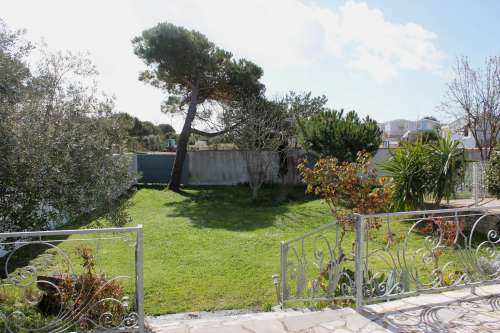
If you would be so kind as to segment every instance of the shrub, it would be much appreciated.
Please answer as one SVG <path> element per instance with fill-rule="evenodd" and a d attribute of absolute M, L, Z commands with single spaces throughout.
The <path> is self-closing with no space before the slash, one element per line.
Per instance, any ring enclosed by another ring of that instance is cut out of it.
<path fill-rule="evenodd" d="M 402 147 L 391 152 L 392 156 L 384 165 L 384 169 L 393 180 L 392 204 L 394 209 L 400 210 L 424 208 L 426 195 L 432 197 L 435 205 L 439 207 L 443 198 L 450 199 L 455 192 L 456 185 L 464 175 L 465 162 L 464 151 L 459 142 L 452 139 L 449 135 L 447 138 L 439 138 L 437 143 L 425 144 L 422 140 L 418 140 L 414 143 L 404 143 Z"/>
<path fill-rule="evenodd" d="M 385 208 L 390 195 L 390 185 L 385 178 L 378 178 L 376 170 L 368 168 L 369 155 L 365 153 L 359 153 L 355 162 L 340 162 L 334 157 L 320 159 L 313 168 L 306 168 L 306 162 L 299 164 L 299 169 L 307 186 L 306 191 L 320 196 L 328 204 L 333 215 L 341 220 L 344 218 L 342 212 L 345 207 L 353 212 L 364 214 L 374 213 Z"/>
<path fill-rule="evenodd" d="M 390 185 L 386 178 L 377 178 L 376 171 L 368 167 L 369 155 L 364 153 L 359 153 L 355 162 L 340 162 L 335 158 L 323 158 L 318 161 L 313 168 L 306 167 L 307 161 L 302 162 L 299 166 L 299 170 L 303 177 L 304 181 L 307 185 L 306 192 L 315 194 L 321 197 L 328 205 L 337 222 L 341 226 L 339 238 L 339 249 L 341 252 L 337 262 L 332 262 L 331 265 L 340 265 L 346 258 L 342 248 L 342 243 L 347 231 L 352 230 L 353 222 L 351 212 L 365 214 L 373 213 L 386 209 L 390 195 Z M 381 225 L 376 222 L 369 224 L 369 228 L 377 228 Z"/>
<path fill-rule="evenodd" d="M 420 207 L 424 206 L 424 198 L 429 175 L 427 160 L 427 154 L 425 146 L 419 139 L 416 143 L 412 144 L 408 143 L 404 143 L 400 149 L 396 149 L 391 152 L 391 158 L 384 164 L 383 168 L 393 180 L 392 185 L 392 194 L 391 201 L 392 205 L 395 210 L 402 210 Z"/>
<path fill-rule="evenodd" d="M 449 134 L 447 138 L 439 138 L 436 143 L 428 145 L 428 158 L 427 160 L 430 164 L 431 177 L 426 177 L 429 181 L 427 192 L 432 195 L 435 204 L 438 208 L 443 198 L 449 200 L 455 192 L 456 185 L 464 175 L 465 165 L 465 157 L 464 150 L 459 141 L 453 140 Z"/>
<path fill-rule="evenodd" d="M 357 154 L 363 151 L 372 156 L 376 153 L 382 141 L 382 133 L 378 126 L 376 121 L 368 117 L 362 120 L 354 110 L 344 114 L 344 110 L 338 111 L 333 110 L 319 113 L 299 122 L 302 143 L 307 150 L 321 157 L 334 157 L 341 162 L 354 162 L 357 158 Z"/>
<path fill-rule="evenodd" d="M 498 198 L 500 198 L 500 145 L 498 145 L 496 150 L 492 153 L 486 169 L 486 181 L 488 192 Z"/>
<path fill-rule="evenodd" d="M 53 289 L 45 290 L 45 294 L 39 305 L 40 311 L 46 315 L 57 315 L 61 308 L 70 313 L 80 314 L 85 321 L 82 325 L 92 325 L 92 322 L 97 323 L 104 327 L 109 326 L 109 327 L 118 326 L 126 313 L 125 308 L 121 302 L 124 295 L 123 285 L 117 280 L 110 279 L 104 274 L 95 272 L 95 259 L 91 249 L 85 246 L 81 246 L 76 250 L 83 261 L 82 266 L 83 272 L 77 276 L 67 275 L 52 277 L 41 277 L 40 280 L 51 280 L 57 283 L 59 288 L 59 292 Z M 104 314 L 109 314 L 108 318 L 103 318 Z"/>

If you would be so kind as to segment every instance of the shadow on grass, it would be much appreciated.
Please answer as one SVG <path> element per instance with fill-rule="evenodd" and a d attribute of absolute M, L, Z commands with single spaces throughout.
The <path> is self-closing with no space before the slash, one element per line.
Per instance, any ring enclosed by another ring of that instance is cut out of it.
<path fill-rule="evenodd" d="M 178 193 L 186 199 L 180 201 L 164 204 L 173 210 L 169 217 L 182 217 L 189 218 L 195 227 L 202 228 L 215 228 L 236 231 L 249 231 L 274 226 L 276 216 L 285 216 L 290 210 L 288 203 L 301 203 L 317 199 L 313 196 L 305 195 L 303 187 L 295 187 L 287 189 L 287 194 L 285 200 L 277 200 L 283 190 L 277 186 L 267 186 L 262 189 L 257 200 L 252 200 L 249 188 L 242 186 L 235 186 L 231 187 L 186 187 Z"/>

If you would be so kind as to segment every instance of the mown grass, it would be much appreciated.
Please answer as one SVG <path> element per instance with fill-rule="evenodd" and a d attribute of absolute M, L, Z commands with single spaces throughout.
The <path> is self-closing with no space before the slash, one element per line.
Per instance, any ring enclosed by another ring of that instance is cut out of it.
<path fill-rule="evenodd" d="M 327 208 L 317 199 L 304 196 L 302 189 L 294 189 L 289 195 L 289 200 L 282 202 L 276 202 L 277 189 L 265 189 L 259 202 L 251 202 L 248 188 L 243 187 L 227 188 L 189 188 L 179 194 L 160 188 L 142 188 L 130 198 L 131 206 L 129 210 L 133 225 L 142 224 L 144 228 L 144 267 L 146 310 L 147 314 L 158 314 L 191 311 L 249 308 L 264 309 L 276 303 L 276 293 L 271 277 L 279 271 L 280 241 L 295 237 L 332 220 Z M 99 253 L 102 265 L 111 275 L 130 267 L 130 255 L 122 241 L 113 246 L 102 245 Z M 87 228 L 97 225 L 107 225 L 104 220 L 95 220 L 78 227 Z"/>
<path fill-rule="evenodd" d="M 131 196 L 128 210 L 132 220 L 130 226 L 142 224 L 144 228 L 144 260 L 145 306 L 146 312 L 151 315 L 189 311 L 253 308 L 262 310 L 276 304 L 276 292 L 271 277 L 279 271 L 280 241 L 296 237 L 333 220 L 326 205 L 316 198 L 304 195 L 301 187 L 290 191 L 287 201 L 277 202 L 278 190 L 274 188 L 264 189 L 259 202 L 251 202 L 249 190 L 245 187 L 225 188 L 188 188 L 177 194 L 162 188 L 142 188 Z M 95 251 L 100 267 L 104 267 L 110 276 L 123 275 L 133 275 L 134 264 L 133 239 L 123 242 L 122 235 L 109 235 L 109 240 L 81 240 L 82 236 L 72 236 L 60 245 L 69 254 L 73 262 L 80 262 L 74 250 L 78 245 L 89 244 Z M 372 249 L 386 246 L 387 232 L 382 229 L 371 232 L 369 237 Z M 107 222 L 100 217 L 67 228 L 86 228 L 107 226 Z M 391 227 L 396 239 L 407 232 L 410 224 L 396 221 Z M 369 268 L 375 272 L 388 269 L 382 260 L 372 259 Z M 423 236 L 416 234 L 409 244 L 410 252 L 422 246 Z M 354 239 L 354 234 L 349 232 L 344 242 L 344 248 L 349 250 Z M 432 272 L 432 267 L 421 262 L 422 270 Z M 133 281 L 128 281 L 125 286 L 128 291 L 133 290 Z M 446 257 L 453 259 L 454 254 L 446 253 Z"/>

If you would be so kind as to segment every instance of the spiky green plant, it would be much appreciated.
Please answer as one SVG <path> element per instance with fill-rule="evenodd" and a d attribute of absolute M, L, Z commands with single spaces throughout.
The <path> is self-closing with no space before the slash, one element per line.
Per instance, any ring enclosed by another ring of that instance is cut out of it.
<path fill-rule="evenodd" d="M 391 151 L 391 158 L 383 165 L 383 169 L 389 176 L 393 178 L 392 208 L 396 210 L 401 210 L 419 208 L 423 206 L 427 187 L 427 180 L 429 176 L 428 166 L 426 162 L 428 152 L 425 145 L 420 139 L 413 143 L 403 143 L 402 147 Z"/>
<path fill-rule="evenodd" d="M 432 171 L 432 175 L 429 180 L 427 192 L 433 196 L 434 204 L 439 207 L 443 198 L 449 201 L 451 197 L 455 192 L 456 184 L 463 178 L 465 166 L 465 156 L 463 146 L 459 141 L 453 140 L 449 134 L 446 138 L 439 138 L 435 144 L 426 145 L 429 157 L 428 161 L 431 163 Z"/>
<path fill-rule="evenodd" d="M 424 208 L 426 195 L 432 197 L 434 204 L 439 207 L 443 198 L 449 200 L 455 192 L 455 187 L 463 176 L 465 164 L 464 150 L 461 144 L 449 136 L 445 138 L 438 138 L 437 142 L 428 144 L 419 139 L 414 143 L 403 143 L 402 147 L 393 151 L 390 159 L 382 167 L 393 180 L 393 190 L 392 205 L 394 209 L 399 210 Z"/>

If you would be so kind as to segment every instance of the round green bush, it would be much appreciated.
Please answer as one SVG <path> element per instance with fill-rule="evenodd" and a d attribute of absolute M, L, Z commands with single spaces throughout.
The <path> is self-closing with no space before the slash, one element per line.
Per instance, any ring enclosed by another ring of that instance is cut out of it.
<path fill-rule="evenodd" d="M 498 198 L 500 198 L 500 146 L 498 146 L 496 150 L 492 152 L 490 159 L 487 165 L 486 172 L 486 181 L 488 192 Z"/>

